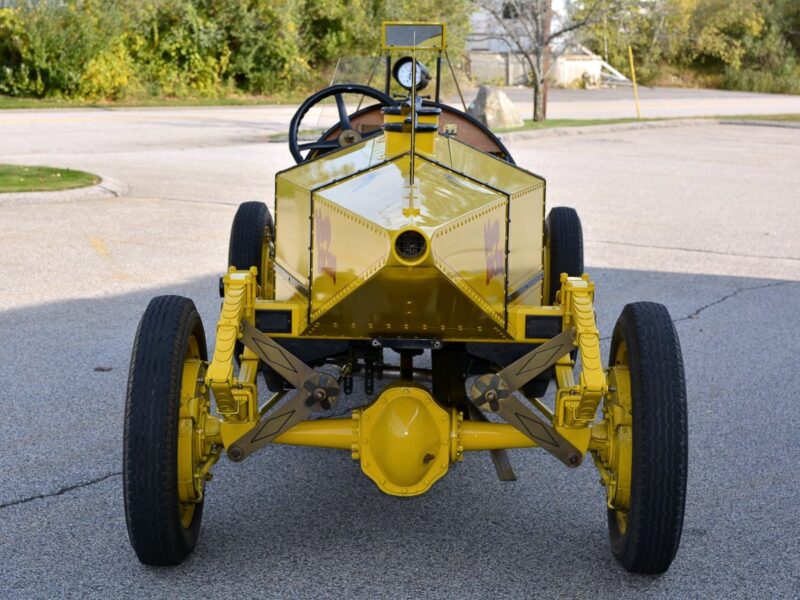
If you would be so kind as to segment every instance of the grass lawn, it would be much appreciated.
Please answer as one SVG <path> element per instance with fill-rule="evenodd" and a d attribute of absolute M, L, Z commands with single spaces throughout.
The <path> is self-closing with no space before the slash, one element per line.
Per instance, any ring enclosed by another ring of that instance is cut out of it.
<path fill-rule="evenodd" d="M 800 122 L 800 114 L 776 114 L 774 115 L 740 115 L 717 117 L 722 120 L 748 120 L 765 121 L 788 122 Z"/>
<path fill-rule="evenodd" d="M 190 107 L 223 106 L 292 105 L 298 105 L 305 99 L 305 95 L 293 94 L 271 96 L 233 96 L 218 98 L 183 98 L 153 97 L 133 98 L 117 101 L 97 101 L 75 100 L 56 98 L 22 98 L 0 95 L 0 109 L 34 109 L 93 108 L 124 108 L 147 107 Z"/>
<path fill-rule="evenodd" d="M 712 119 L 732 121 L 743 120 L 789 122 L 800 122 L 800 114 L 776 114 L 774 115 L 743 115 L 695 117 L 670 117 L 637 119 L 633 118 L 601 119 L 552 119 L 542 122 L 536 122 L 530 119 L 525 119 L 523 127 L 495 130 L 496 133 L 505 133 L 553 128 L 604 125 L 626 123 L 664 121 L 694 119 Z"/>
<path fill-rule="evenodd" d="M 552 128 L 603 125 L 626 123 L 637 122 L 636 118 L 618 118 L 614 119 L 550 119 L 543 122 L 538 122 L 528 119 L 524 119 L 524 125 L 520 127 L 494 130 L 497 133 L 504 133 Z M 640 121 L 648 121 L 663 120 L 665 119 L 640 119 Z"/>
<path fill-rule="evenodd" d="M 9 165 L 0 164 L 0 193 L 44 191 L 52 191 L 70 189 L 90 186 L 98 183 L 100 179 L 93 174 L 66 169 L 60 169 L 48 167 Z"/>

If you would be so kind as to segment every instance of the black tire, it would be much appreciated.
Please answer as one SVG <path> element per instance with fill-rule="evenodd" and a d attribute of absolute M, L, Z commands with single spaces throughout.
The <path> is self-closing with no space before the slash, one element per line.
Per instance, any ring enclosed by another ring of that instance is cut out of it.
<path fill-rule="evenodd" d="M 255 265 L 259 271 L 258 277 L 261 288 L 266 289 L 266 274 L 262 272 L 264 244 L 265 234 L 274 237 L 274 224 L 273 219 L 266 205 L 261 202 L 251 201 L 242 203 L 237 210 L 232 225 L 229 243 L 228 264 L 242 270 L 246 270 Z M 261 371 L 268 388 L 272 391 L 282 390 L 284 386 L 284 380 L 273 370 L 269 366 L 262 364 Z M 238 365 L 244 345 L 237 341 L 235 347 L 235 359 Z"/>
<path fill-rule="evenodd" d="M 667 309 L 659 303 L 640 302 L 626 305 L 614 328 L 609 365 L 613 365 L 621 341 L 627 346 L 631 388 L 633 435 L 630 509 L 624 534 L 621 530 L 614 510 L 608 510 L 609 534 L 614 555 L 628 572 L 647 574 L 663 573 L 668 569 L 678 550 L 682 531 L 687 483 L 688 447 L 687 402 L 682 352 L 676 331 Z"/>
<path fill-rule="evenodd" d="M 196 504 L 189 527 L 182 526 L 179 510 L 177 463 L 177 445 L 182 371 L 190 337 L 195 335 L 202 360 L 207 360 L 206 342 L 202 322 L 193 302 L 187 298 L 176 296 L 160 296 L 151 300 L 139 324 L 135 338 L 130 365 L 124 422 L 123 483 L 124 502 L 128 533 L 131 544 L 141 562 L 150 565 L 177 565 L 193 550 L 198 540 L 203 504 Z"/>
<path fill-rule="evenodd" d="M 549 212 L 545 225 L 545 232 L 549 249 L 549 294 L 547 300 L 548 304 L 554 304 L 557 293 L 561 288 L 560 277 L 561 273 L 566 273 L 570 276 L 579 277 L 584 273 L 583 239 L 581 222 L 576 211 L 567 207 L 556 207 Z"/>
<path fill-rule="evenodd" d="M 274 231 L 273 219 L 265 203 L 252 201 L 243 203 L 239 206 L 233 220 L 229 241 L 228 266 L 233 266 L 241 270 L 246 270 L 255 265 L 259 270 L 259 278 L 263 285 L 262 272 L 264 239 L 268 232 L 271 236 Z"/>

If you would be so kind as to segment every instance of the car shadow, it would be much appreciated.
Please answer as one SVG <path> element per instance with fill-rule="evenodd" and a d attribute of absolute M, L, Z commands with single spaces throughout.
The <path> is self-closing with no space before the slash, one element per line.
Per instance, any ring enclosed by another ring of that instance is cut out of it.
<path fill-rule="evenodd" d="M 795 465 L 800 457 L 791 423 L 800 418 L 800 408 L 788 395 L 763 391 L 763 382 L 786 375 L 784 366 L 796 360 L 796 338 L 784 325 L 797 313 L 800 282 L 707 275 L 588 268 L 598 285 L 596 311 L 606 350 L 616 316 L 631 301 L 654 300 L 666 303 L 681 335 L 690 400 L 690 482 L 683 546 L 671 571 L 661 578 L 628 576 L 614 561 L 607 541 L 604 492 L 590 459 L 579 469 L 569 470 L 540 450 L 511 451 L 517 482 L 498 482 L 488 454 L 470 454 L 424 496 L 403 499 L 382 495 L 344 451 L 271 446 L 238 465 L 222 459 L 208 488 L 201 539 L 195 553 L 178 569 L 156 570 L 141 568 L 127 545 L 119 479 L 124 401 L 130 348 L 139 318 L 152 295 L 175 293 L 195 298 L 211 344 L 219 303 L 216 277 L 194 279 L 171 288 L 45 304 L 0 312 L 0 363 L 5 373 L 0 391 L 0 452 L 4 485 L 0 491 L 0 511 L 14 511 L 18 524 L 0 523 L 0 548 L 20 544 L 41 546 L 40 557 L 53 556 L 59 544 L 81 543 L 81 553 L 60 555 L 79 582 L 87 571 L 109 571 L 108 590 L 123 585 L 114 577 L 137 578 L 138 592 L 195 581 L 202 571 L 204 594 L 214 590 L 246 596 L 318 597 L 319 588 L 345 597 L 574 596 L 610 595 L 622 584 L 627 593 L 662 594 L 691 585 L 689 574 L 699 570 L 721 590 L 735 590 L 738 573 L 746 573 L 746 551 L 734 541 L 745 536 L 785 535 L 791 528 L 791 510 L 785 503 L 799 483 Z M 28 527 L 25 515 L 77 502 L 93 507 L 69 522 L 55 523 L 72 537 L 36 536 L 36 517 Z M 756 527 L 746 493 L 765 478 L 771 483 L 760 488 L 758 506 L 771 502 L 784 529 Z M 742 426 L 742 419 L 752 419 L 752 400 L 771 401 L 760 430 Z M 731 447 L 748 449 L 737 466 L 721 462 Z M 715 561 L 740 559 L 743 565 L 714 572 Z M 339 408 L 367 402 L 359 393 L 343 400 Z M 798 376 L 791 372 L 790 390 L 798 388 Z M 99 533 L 115 537 L 106 544 Z M 770 439 L 764 439 L 763 427 L 769 427 Z"/>

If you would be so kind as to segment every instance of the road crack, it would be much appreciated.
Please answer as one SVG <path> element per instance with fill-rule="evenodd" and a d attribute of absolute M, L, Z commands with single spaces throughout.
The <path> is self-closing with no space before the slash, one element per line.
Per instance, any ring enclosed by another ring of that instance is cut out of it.
<path fill-rule="evenodd" d="M 683 322 L 684 321 L 697 319 L 701 313 L 710 308 L 723 303 L 730 299 L 735 297 L 744 292 L 753 291 L 795 283 L 794 281 L 777 281 L 759 285 L 739 288 L 721 297 L 714 301 L 702 306 L 687 316 L 676 319 L 673 319 L 673 323 Z"/>
<path fill-rule="evenodd" d="M 749 258 L 767 260 L 776 260 L 800 262 L 800 257 L 788 256 L 781 256 L 759 255 L 731 252 L 703 249 L 678 247 L 615 241 L 585 239 L 587 243 L 622 246 L 651 249 L 695 253 L 708 254 L 741 258 Z"/>
<path fill-rule="evenodd" d="M 789 284 L 798 283 L 794 281 L 777 281 L 759 285 L 739 288 L 719 298 L 700 307 L 688 315 L 680 318 L 672 319 L 673 324 L 697 319 L 701 313 L 710 308 L 723 303 L 730 299 L 735 297 L 742 293 L 752 291 L 781 286 Z M 611 336 L 600 337 L 600 341 L 607 341 L 611 339 Z"/>
<path fill-rule="evenodd" d="M 69 485 L 61 488 L 54 492 L 50 493 L 36 495 L 0 504 L 0 509 L 25 504 L 37 500 L 55 497 L 80 489 L 91 486 L 121 475 L 121 470 L 101 476 L 91 480 Z"/>

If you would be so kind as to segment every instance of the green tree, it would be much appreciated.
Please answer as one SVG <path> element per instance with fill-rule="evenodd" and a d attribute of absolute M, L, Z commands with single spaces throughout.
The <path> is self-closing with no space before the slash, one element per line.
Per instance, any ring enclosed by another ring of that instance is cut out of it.
<path fill-rule="evenodd" d="M 764 4 L 760 8 L 764 26 L 757 32 L 748 32 L 741 37 L 741 49 L 738 63 L 725 64 L 723 86 L 733 89 L 769 92 L 800 93 L 800 51 L 798 47 L 798 37 L 800 33 L 800 7 L 795 3 L 780 0 Z"/>
<path fill-rule="evenodd" d="M 702 61 L 717 61 L 722 64 L 737 69 L 741 66 L 749 41 L 760 36 L 765 26 L 765 18 L 761 11 L 763 5 L 752 0 L 705 0 L 697 3 L 692 16 L 691 45 L 690 51 L 694 60 Z"/>
<path fill-rule="evenodd" d="M 324 82 L 324 77 L 338 57 L 357 54 L 374 56 L 378 52 L 381 20 L 442 20 L 447 22 L 451 52 L 457 62 L 464 45 L 472 5 L 471 0 L 415 0 L 194 0 L 63 0 L 53 1 L 23 0 L 12 9 L 0 9 L 0 94 L 116 99 L 131 94 L 213 96 L 238 91 L 259 95 L 306 89 Z"/>
<path fill-rule="evenodd" d="M 711 77 L 726 87 L 764 91 L 790 91 L 800 89 L 797 65 L 800 54 L 800 2 L 791 0 L 623 0 L 618 11 L 608 14 L 607 20 L 594 24 L 584 32 L 584 41 L 594 51 L 607 56 L 609 61 L 622 70 L 627 70 L 627 44 L 631 45 L 638 60 L 637 71 L 643 81 L 651 80 L 666 67 Z"/>
<path fill-rule="evenodd" d="M 71 96 L 80 94 L 84 74 L 91 61 L 103 53 L 111 51 L 121 33 L 124 21 L 119 11 L 98 0 L 66 0 L 60 3 L 38 2 L 21 3 L 16 9 L 4 9 L 0 21 L 0 91 L 12 94 L 38 96 L 60 95 Z"/>
<path fill-rule="evenodd" d="M 302 0 L 207 0 L 206 5 L 208 13 L 224 33 L 225 45 L 229 54 L 226 74 L 230 83 L 235 89 L 249 93 L 271 93 L 283 91 L 307 84 L 311 77 L 307 55 L 302 50 L 303 44 L 296 15 L 302 11 L 303 4 Z"/>

